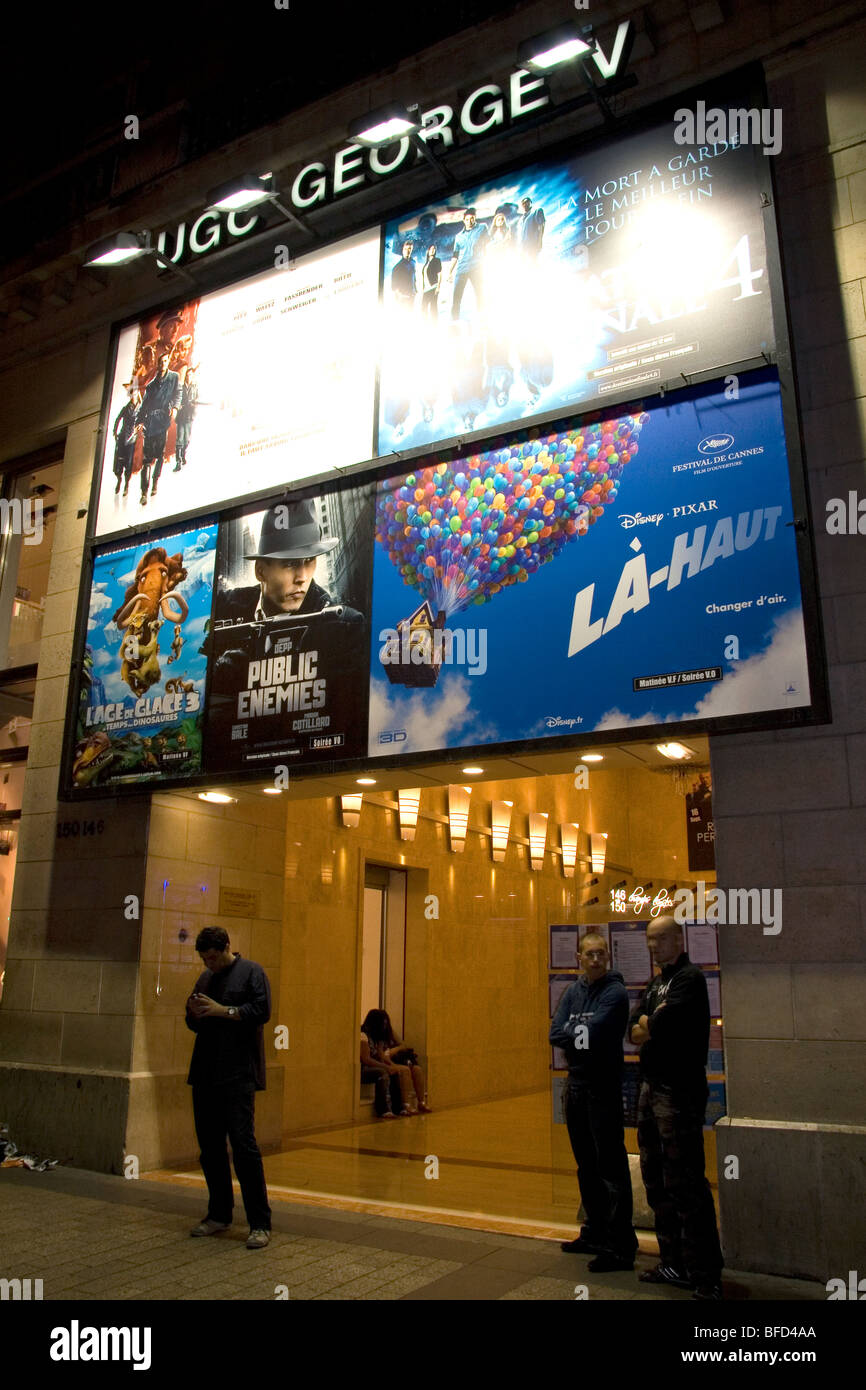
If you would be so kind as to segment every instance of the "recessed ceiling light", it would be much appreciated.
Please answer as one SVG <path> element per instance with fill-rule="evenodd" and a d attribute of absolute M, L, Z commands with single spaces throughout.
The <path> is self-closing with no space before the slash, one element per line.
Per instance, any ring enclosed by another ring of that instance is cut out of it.
<path fill-rule="evenodd" d="M 278 795 L 282 793 L 282 789 L 275 787 L 264 787 L 263 790 L 263 794 L 272 795 Z"/>
<path fill-rule="evenodd" d="M 356 779 L 356 785 L 369 786 L 376 785 L 376 779 L 368 777 L 360 777 Z"/>
<path fill-rule="evenodd" d="M 470 765 L 462 768 L 463 775 L 478 775 L 483 773 L 484 769 L 479 766 Z"/>
<path fill-rule="evenodd" d="M 584 753 L 579 755 L 582 761 L 587 762 L 598 762 L 603 760 L 604 755 L 596 753 Z"/>
<path fill-rule="evenodd" d="M 675 742 L 670 742 L 656 745 L 657 751 L 666 757 L 672 760 L 690 760 L 694 755 L 694 750 L 685 745 Z"/>
<path fill-rule="evenodd" d="M 222 793 L 209 791 L 198 794 L 198 798 L 206 802 L 222 805 L 236 803 L 238 798 Z"/>

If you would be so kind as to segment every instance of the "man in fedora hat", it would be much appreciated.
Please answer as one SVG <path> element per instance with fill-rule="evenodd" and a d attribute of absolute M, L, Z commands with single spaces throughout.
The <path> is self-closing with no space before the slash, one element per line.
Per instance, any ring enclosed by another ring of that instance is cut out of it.
<path fill-rule="evenodd" d="M 239 587 L 224 595 L 220 607 L 220 617 L 240 621 L 257 621 L 286 614 L 316 614 L 334 603 L 331 596 L 315 579 L 317 558 L 334 550 L 340 544 L 336 537 L 324 537 L 317 521 L 313 501 L 303 500 L 279 504 L 270 508 L 264 515 L 258 548 L 243 558 L 254 562 L 257 585 Z M 361 615 L 352 609 L 344 608 L 342 617 L 347 621 L 361 621 Z"/>

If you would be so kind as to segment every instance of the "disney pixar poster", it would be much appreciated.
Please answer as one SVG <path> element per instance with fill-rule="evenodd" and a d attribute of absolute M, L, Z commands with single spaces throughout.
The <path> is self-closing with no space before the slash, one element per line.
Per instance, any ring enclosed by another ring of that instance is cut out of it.
<path fill-rule="evenodd" d="M 81 788 L 189 776 L 200 772 L 207 661 L 201 650 L 210 626 L 217 525 L 205 525 L 156 535 L 134 547 L 114 547 L 96 555 L 89 601 L 86 644 L 80 679 L 72 785 Z"/>
<path fill-rule="evenodd" d="M 371 756 L 498 744 L 746 715 L 810 705 L 810 693 L 795 531 L 778 378 L 768 368 L 727 386 L 722 381 L 607 416 L 586 416 L 555 432 L 536 430 L 474 454 L 443 460 L 428 456 L 412 471 L 379 483 L 373 589 L 373 635 L 369 752 Z"/>

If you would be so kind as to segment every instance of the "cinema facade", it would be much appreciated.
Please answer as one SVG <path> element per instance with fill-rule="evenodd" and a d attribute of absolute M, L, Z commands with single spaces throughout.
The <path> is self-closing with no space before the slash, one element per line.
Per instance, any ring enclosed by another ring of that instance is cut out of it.
<path fill-rule="evenodd" d="M 866 701 L 863 539 L 866 119 L 856 60 L 866 25 L 831 3 L 777 23 L 769 6 L 737 5 L 725 23 L 689 4 L 591 12 L 597 47 L 545 78 L 520 46 L 562 17 L 542 4 L 521 8 L 199 161 L 179 166 L 100 212 L 100 251 L 146 221 L 145 257 L 92 279 L 87 300 L 46 313 L 9 311 L 0 409 L 6 530 L 1 591 L 4 954 L 0 1031 L 2 1117 L 21 1146 L 109 1173 L 158 1172 L 194 1161 L 183 1006 L 196 973 L 195 932 L 215 922 L 268 971 L 275 993 L 268 1087 L 259 1109 L 271 1185 L 289 1201 L 308 1191 L 459 1223 L 471 1212 L 549 1238 L 572 1219 L 574 1176 L 560 1114 L 564 1060 L 546 1045 L 550 1014 L 572 974 L 579 929 L 601 929 L 634 997 L 649 973 L 645 925 L 686 899 L 688 950 L 706 972 L 713 1011 L 707 1144 L 727 1265 L 823 1280 L 845 1275 L 862 1253 L 866 1127 L 862 1012 Z M 369 1007 L 386 1007 L 423 1060 L 434 1110 L 382 1145 L 358 1071 L 357 1027 Z M 365 144 L 359 118 L 390 103 L 418 107 L 414 130 Z M 439 1185 L 394 1159 L 397 1154 L 444 1153 Z M 93 261 L 91 232 L 69 227 L 67 254 Z M 699 110 L 707 140 L 684 144 L 682 111 Z M 625 1118 L 633 1127 L 636 1060 L 626 1053 Z M 730 108 L 776 114 L 749 127 L 720 120 Z M 269 196 L 255 205 L 219 201 L 249 191 L 253 172 Z M 706 911 L 712 885 L 741 912 Z M 47 303 L 57 266 L 37 268 Z"/>

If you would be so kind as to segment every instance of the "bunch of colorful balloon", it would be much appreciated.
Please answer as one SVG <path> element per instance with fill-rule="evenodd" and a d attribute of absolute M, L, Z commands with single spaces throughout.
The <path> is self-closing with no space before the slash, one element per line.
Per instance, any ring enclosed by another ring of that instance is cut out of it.
<path fill-rule="evenodd" d="M 583 424 L 564 433 L 539 436 L 523 443 L 499 447 L 449 464 L 444 462 L 380 483 L 377 505 L 377 537 L 407 584 L 420 591 L 435 610 L 448 616 L 472 603 L 482 604 L 511 584 L 523 582 L 597 521 L 616 498 L 625 465 L 637 455 L 640 430 L 650 417 L 645 413 Z"/>

